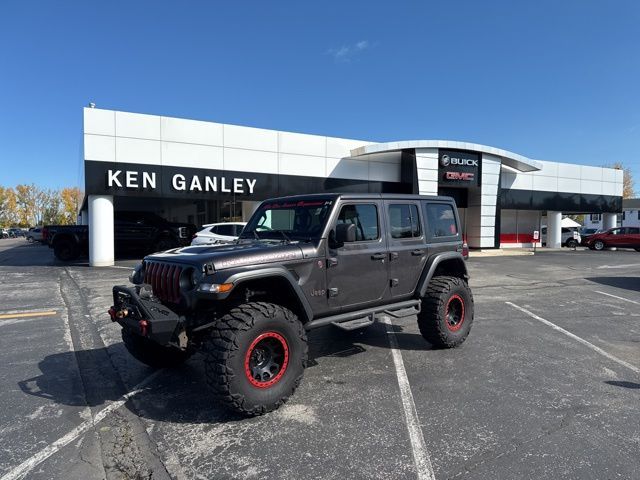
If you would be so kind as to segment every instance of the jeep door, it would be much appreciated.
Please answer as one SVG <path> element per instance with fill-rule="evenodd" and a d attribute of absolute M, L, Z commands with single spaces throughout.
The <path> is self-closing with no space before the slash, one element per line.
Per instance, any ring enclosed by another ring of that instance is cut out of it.
<path fill-rule="evenodd" d="M 412 295 L 414 291 L 425 264 L 427 256 L 423 224 L 421 220 L 420 205 L 418 201 L 413 202 L 407 201 L 386 201 L 385 206 L 386 210 L 389 252 L 389 282 L 391 295 L 393 299 Z"/>
<path fill-rule="evenodd" d="M 333 311 L 354 309 L 358 307 L 381 302 L 388 294 L 387 247 L 383 223 L 381 217 L 383 205 L 381 201 L 355 201 L 342 203 L 339 207 L 338 217 L 333 220 L 332 232 L 335 232 L 335 226 L 340 223 L 354 224 L 356 228 L 356 238 L 354 242 L 347 242 L 342 245 L 337 245 L 330 241 L 328 247 L 327 270 L 326 269 L 329 307 Z"/>

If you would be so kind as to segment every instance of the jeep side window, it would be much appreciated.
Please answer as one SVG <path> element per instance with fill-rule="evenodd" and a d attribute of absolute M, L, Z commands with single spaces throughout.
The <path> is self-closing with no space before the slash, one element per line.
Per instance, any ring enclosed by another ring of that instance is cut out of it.
<path fill-rule="evenodd" d="M 428 225 L 432 236 L 435 238 L 439 237 L 456 236 L 458 233 L 454 212 L 452 206 L 448 204 L 427 203 L 425 207 Z"/>
<path fill-rule="evenodd" d="M 377 211 L 377 207 L 372 204 L 353 204 L 349 205 L 344 205 L 341 209 L 337 222 L 339 224 L 344 223 L 356 225 L 356 241 L 369 241 L 379 239 L 379 228 Z"/>
<path fill-rule="evenodd" d="M 391 237 L 396 239 L 420 237 L 420 224 L 417 207 L 416 205 L 402 204 L 394 204 L 389 206 L 389 216 L 391 231 Z"/>

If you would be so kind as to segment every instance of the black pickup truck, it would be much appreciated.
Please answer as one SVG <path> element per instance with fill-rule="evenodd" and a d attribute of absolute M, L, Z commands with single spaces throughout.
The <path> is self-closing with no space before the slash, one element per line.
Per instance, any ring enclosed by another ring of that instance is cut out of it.
<path fill-rule="evenodd" d="M 114 303 L 108 315 L 121 325 L 124 345 L 135 358 L 153 367 L 177 366 L 198 351 L 204 353 L 206 379 L 216 398 L 225 406 L 247 415 L 259 415 L 279 407 L 299 385 L 307 359 L 307 331 L 330 324 L 347 331 L 371 326 L 380 316 L 415 317 L 422 336 L 438 349 L 462 345 L 473 323 L 474 307 L 465 262 L 468 252 L 464 244 L 456 206 L 452 198 L 385 194 L 319 194 L 266 200 L 256 210 L 237 241 L 229 244 L 192 246 L 146 256 L 130 275 L 131 284 L 113 287 Z"/>
<path fill-rule="evenodd" d="M 114 216 L 114 244 L 116 252 L 121 253 L 136 252 L 149 253 L 189 245 L 193 236 L 196 232 L 196 227 L 191 224 L 170 222 L 151 212 L 116 212 Z M 89 236 L 89 227 L 85 225 L 46 225 L 43 230 L 43 241 L 53 249 L 55 257 L 63 261 L 72 261 L 84 254 L 88 254 Z"/>

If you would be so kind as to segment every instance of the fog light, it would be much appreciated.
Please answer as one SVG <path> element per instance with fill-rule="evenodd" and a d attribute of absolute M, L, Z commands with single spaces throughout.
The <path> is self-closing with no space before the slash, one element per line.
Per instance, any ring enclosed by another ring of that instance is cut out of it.
<path fill-rule="evenodd" d="M 198 291 L 202 292 L 215 293 L 224 293 L 229 292 L 233 288 L 233 284 L 231 283 L 217 284 L 213 284 L 203 283 L 198 286 Z"/>

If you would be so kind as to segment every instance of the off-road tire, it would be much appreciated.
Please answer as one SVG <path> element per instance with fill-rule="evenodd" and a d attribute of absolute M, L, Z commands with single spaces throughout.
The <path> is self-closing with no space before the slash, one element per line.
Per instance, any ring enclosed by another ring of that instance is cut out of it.
<path fill-rule="evenodd" d="M 603 241 L 599 240 L 596 240 L 593 244 L 593 249 L 597 251 L 599 251 L 604 250 L 606 246 Z"/>
<path fill-rule="evenodd" d="M 194 352 L 188 351 L 184 351 L 177 348 L 160 345 L 125 328 L 121 331 L 124 344 L 129 353 L 139 361 L 153 368 L 164 368 L 177 367 L 186 361 Z"/>
<path fill-rule="evenodd" d="M 55 257 L 62 261 L 67 262 L 72 261 L 78 258 L 80 253 L 78 246 L 71 240 L 65 239 L 61 239 L 56 241 L 53 247 Z"/>
<path fill-rule="evenodd" d="M 473 322 L 474 312 L 474 306 L 472 293 L 466 281 L 462 278 L 445 276 L 438 276 L 431 279 L 425 295 L 422 300 L 422 306 L 421 311 L 418 315 L 418 326 L 423 337 L 436 348 L 451 348 L 456 347 L 463 343 L 469 334 Z M 450 308 L 460 310 L 461 305 L 461 320 L 453 326 L 448 315 Z"/>
<path fill-rule="evenodd" d="M 219 319 L 203 343 L 203 349 L 205 356 L 205 370 L 207 382 L 217 401 L 231 410 L 247 416 L 261 415 L 276 409 L 286 402 L 300 384 L 306 366 L 308 349 L 305 329 L 295 314 L 285 307 L 276 304 L 263 302 L 250 302 L 235 307 Z M 287 361 L 280 357 L 280 370 L 276 369 L 272 378 L 262 382 L 253 377 L 249 361 L 254 362 L 253 353 L 264 340 L 270 336 L 288 353 Z"/>

